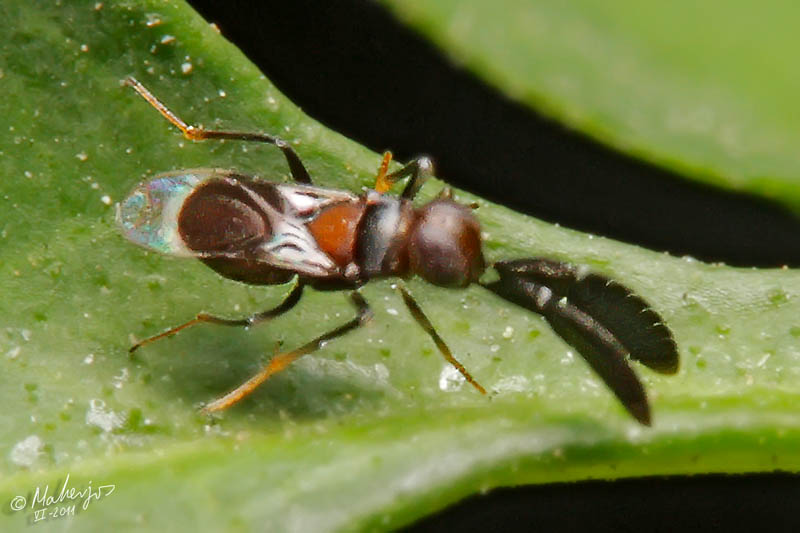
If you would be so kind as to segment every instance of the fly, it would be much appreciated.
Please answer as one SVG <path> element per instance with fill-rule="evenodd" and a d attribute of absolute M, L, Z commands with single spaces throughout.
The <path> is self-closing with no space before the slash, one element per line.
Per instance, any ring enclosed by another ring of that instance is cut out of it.
<path fill-rule="evenodd" d="M 291 351 L 276 354 L 260 371 L 236 389 L 204 406 L 204 412 L 222 411 L 243 399 L 270 377 L 286 368 L 292 361 L 365 324 L 372 318 L 371 308 L 358 289 L 373 278 L 418 276 L 437 286 L 459 288 L 477 283 L 510 302 L 542 315 L 561 338 L 578 351 L 636 420 L 647 426 L 652 421 L 645 389 L 627 361 L 628 356 L 659 372 L 673 375 L 678 369 L 677 345 L 661 317 L 640 297 L 620 283 L 580 267 L 543 258 L 513 259 L 487 264 L 481 251 L 480 224 L 470 208 L 454 201 L 448 187 L 428 204 L 416 208 L 412 202 L 425 179 L 433 174 L 431 160 L 421 156 L 393 173 L 387 172 L 392 153 L 385 154 L 373 189 L 360 194 L 315 186 L 298 155 L 287 142 L 267 134 L 230 131 L 213 131 L 186 124 L 134 78 L 127 78 L 126 83 L 191 140 L 222 139 L 274 144 L 285 156 L 293 183 L 276 183 L 224 169 L 191 169 L 162 174 L 138 185 L 118 207 L 118 221 L 128 240 L 165 254 L 197 258 L 224 277 L 249 284 L 281 284 L 296 281 L 281 305 L 242 319 L 229 319 L 201 313 L 191 320 L 133 345 L 129 352 L 199 323 L 246 327 L 267 321 L 289 311 L 299 302 L 306 285 L 319 290 L 349 290 L 356 317 Z M 458 362 L 406 287 L 398 285 L 403 301 L 418 324 L 432 338 L 442 356 L 481 394 L 487 390 Z M 408 178 L 400 196 L 386 194 L 396 182 Z M 497 271 L 497 279 L 486 283 L 479 280 L 489 267 Z"/>

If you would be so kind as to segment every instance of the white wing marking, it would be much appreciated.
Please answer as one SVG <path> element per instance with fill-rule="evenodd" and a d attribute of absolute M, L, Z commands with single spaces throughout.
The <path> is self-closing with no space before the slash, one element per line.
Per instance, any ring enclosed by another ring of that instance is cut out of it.
<path fill-rule="evenodd" d="M 359 197 L 350 192 L 330 189 L 324 189 L 312 186 L 291 184 L 280 184 L 275 186 L 281 195 L 292 210 L 294 215 L 302 218 L 311 217 L 315 215 L 321 210 L 329 205 L 336 203 L 349 202 L 355 202 Z"/>
<path fill-rule="evenodd" d="M 247 187 L 243 187 L 247 194 L 267 216 L 271 227 L 272 238 L 259 247 L 265 256 L 257 258 L 277 267 L 292 270 L 313 276 L 324 277 L 340 272 L 338 268 L 329 256 L 320 250 L 314 238 L 306 228 L 305 223 L 291 215 L 281 213 Z"/>

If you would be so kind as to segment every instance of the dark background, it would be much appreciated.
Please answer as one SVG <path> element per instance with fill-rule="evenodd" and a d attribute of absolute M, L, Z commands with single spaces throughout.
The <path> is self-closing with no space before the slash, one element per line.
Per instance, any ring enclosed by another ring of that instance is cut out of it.
<path fill-rule="evenodd" d="M 285 95 L 315 119 L 379 153 L 390 148 L 400 162 L 425 153 L 433 158 L 440 179 L 540 219 L 662 251 L 741 266 L 800 266 L 800 220 L 768 202 L 689 183 L 672 173 L 616 153 L 507 99 L 469 73 L 453 65 L 414 32 L 397 24 L 385 9 L 365 0 L 259 2 L 198 0 L 190 3 L 243 51 Z M 552 529 L 631 530 L 714 529 L 737 530 L 739 525 L 756 524 L 782 530 L 800 527 L 800 514 L 791 512 L 800 490 L 800 479 L 787 474 L 587 482 L 497 490 L 486 496 L 473 497 L 411 527 L 413 531 L 449 530 L 474 531 Z"/>

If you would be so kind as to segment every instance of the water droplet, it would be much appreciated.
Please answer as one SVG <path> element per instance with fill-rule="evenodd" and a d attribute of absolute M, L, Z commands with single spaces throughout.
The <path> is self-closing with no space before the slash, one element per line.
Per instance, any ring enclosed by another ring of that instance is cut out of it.
<path fill-rule="evenodd" d="M 112 199 L 107 195 L 103 195 L 100 200 L 103 203 L 106 205 L 111 205 L 112 203 Z"/>
<path fill-rule="evenodd" d="M 95 357 L 93 353 L 90 353 L 84 358 L 83 363 L 87 365 L 89 365 L 93 363 Z"/>
<path fill-rule="evenodd" d="M 158 26 L 162 24 L 162 20 L 159 14 L 152 13 L 148 13 L 146 16 L 146 20 L 145 25 L 149 28 Z"/>
<path fill-rule="evenodd" d="M 187 61 L 181 64 L 181 70 L 184 75 L 187 75 L 191 73 L 193 69 L 193 67 L 192 63 Z"/>
<path fill-rule="evenodd" d="M 512 338 L 514 331 L 513 327 L 509 326 L 507 326 L 504 330 L 503 334 L 502 335 L 503 338 L 508 339 Z"/>
<path fill-rule="evenodd" d="M 88 155 L 84 152 L 81 152 L 75 155 L 75 157 L 81 161 L 85 161 L 88 159 Z"/>
<path fill-rule="evenodd" d="M 20 346 L 16 346 L 12 348 L 6 353 L 6 357 L 9 359 L 14 359 L 18 357 L 21 352 L 21 348 Z"/>
<path fill-rule="evenodd" d="M 376 380 L 383 384 L 386 384 L 390 375 L 389 369 L 382 363 L 378 363 L 374 365 L 375 376 Z"/>
<path fill-rule="evenodd" d="M 104 431 L 109 432 L 122 426 L 124 422 L 123 417 L 115 413 L 113 410 L 107 409 L 104 401 L 100 399 L 94 399 L 90 400 L 90 408 L 87 410 L 85 419 L 86 424 L 98 427 Z"/>
<path fill-rule="evenodd" d="M 29 467 L 33 465 L 41 454 L 44 444 L 40 438 L 36 435 L 32 435 L 16 443 L 11 450 L 9 456 L 11 462 L 18 466 L 25 467 Z"/>
<path fill-rule="evenodd" d="M 439 379 L 439 388 L 443 391 L 449 392 L 456 391 L 462 388 L 462 387 L 465 382 L 465 378 L 456 368 L 449 364 L 445 364 L 442 368 Z"/>
<path fill-rule="evenodd" d="M 523 392 L 529 390 L 529 381 L 525 376 L 519 375 L 515 375 L 506 377 L 497 382 L 492 388 L 499 392 L 505 391 L 514 392 Z"/>
<path fill-rule="evenodd" d="M 80 51 L 85 53 L 89 51 L 89 49 L 88 45 L 84 43 L 80 45 Z"/>
<path fill-rule="evenodd" d="M 600 384 L 592 378 L 584 380 L 583 380 L 581 384 L 581 390 L 584 391 L 590 389 L 598 389 L 600 388 Z"/>
<path fill-rule="evenodd" d="M 161 44 L 168 44 L 172 43 L 176 40 L 175 36 L 167 34 L 167 35 L 162 36 L 161 40 L 160 41 Z"/>
<path fill-rule="evenodd" d="M 387 311 L 387 313 L 393 316 L 397 316 L 399 314 L 397 310 L 393 308 L 388 308 Z"/>
<path fill-rule="evenodd" d="M 125 382 L 128 381 L 129 376 L 129 372 L 127 367 L 123 367 L 119 375 L 112 376 L 112 381 L 114 388 L 121 389 Z"/>

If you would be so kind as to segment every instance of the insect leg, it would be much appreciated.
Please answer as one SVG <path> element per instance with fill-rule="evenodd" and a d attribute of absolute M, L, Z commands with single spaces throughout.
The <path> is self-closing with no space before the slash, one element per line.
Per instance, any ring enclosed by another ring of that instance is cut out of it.
<path fill-rule="evenodd" d="M 282 151 L 287 161 L 293 179 L 298 183 L 313 184 L 310 176 L 299 157 L 287 142 L 281 139 L 267 134 L 230 131 L 224 131 L 206 130 L 201 127 L 190 125 L 185 122 L 154 96 L 146 87 L 133 77 L 127 77 L 123 83 L 131 87 L 166 119 L 180 130 L 187 139 L 195 141 L 210 139 L 222 139 L 261 142 L 275 145 Z"/>
<path fill-rule="evenodd" d="M 459 361 L 457 361 L 444 341 L 435 330 L 431 323 L 412 296 L 402 285 L 398 285 L 398 288 L 406 305 L 414 318 L 421 327 L 427 332 L 434 342 L 445 360 L 454 366 L 464 377 L 467 381 L 483 394 L 486 394 L 486 390 L 475 380 Z"/>
<path fill-rule="evenodd" d="M 283 370 L 295 360 L 304 355 L 315 351 L 329 341 L 361 326 L 368 322 L 373 316 L 371 309 L 365 299 L 357 291 L 350 294 L 353 305 L 357 308 L 357 316 L 344 324 L 316 338 L 297 349 L 275 355 L 266 366 L 248 380 L 232 391 L 208 404 L 203 408 L 203 412 L 208 413 L 223 410 L 237 403 L 251 393 L 271 376 Z"/>
<path fill-rule="evenodd" d="M 203 313 L 198 314 L 195 318 L 172 328 L 162 333 L 142 340 L 133 345 L 129 350 L 130 354 L 143 346 L 166 337 L 171 336 L 182 330 L 194 325 L 202 323 L 209 323 L 230 326 L 248 327 L 276 317 L 292 309 L 298 302 L 302 296 L 303 286 L 299 281 L 292 290 L 278 306 L 243 319 L 227 319 Z"/>

